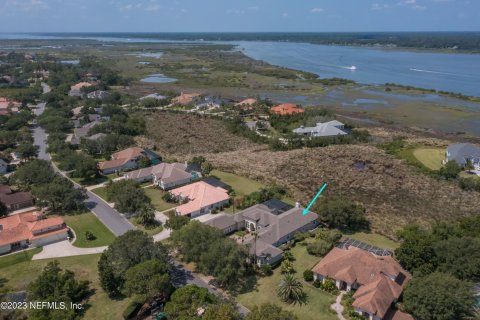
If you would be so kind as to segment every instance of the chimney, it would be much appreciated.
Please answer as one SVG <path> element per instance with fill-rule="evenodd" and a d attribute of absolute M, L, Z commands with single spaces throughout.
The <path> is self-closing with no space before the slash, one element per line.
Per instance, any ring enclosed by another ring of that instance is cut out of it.
<path fill-rule="evenodd" d="M 3 225 L 0 224 L 0 232 L 3 231 Z"/>
<path fill-rule="evenodd" d="M 300 206 L 301 206 L 299 201 L 298 200 L 295 204 L 295 208 L 300 208 Z"/>

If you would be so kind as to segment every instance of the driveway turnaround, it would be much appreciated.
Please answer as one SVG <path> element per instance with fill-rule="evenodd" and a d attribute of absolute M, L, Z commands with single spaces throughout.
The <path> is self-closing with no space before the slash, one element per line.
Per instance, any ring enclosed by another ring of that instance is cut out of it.
<path fill-rule="evenodd" d="M 107 249 L 107 246 L 90 248 L 80 248 L 73 246 L 69 240 L 66 240 L 50 244 L 43 246 L 43 251 L 33 256 L 32 260 L 40 260 L 44 259 L 65 257 L 74 256 L 103 253 L 102 252 Z"/>

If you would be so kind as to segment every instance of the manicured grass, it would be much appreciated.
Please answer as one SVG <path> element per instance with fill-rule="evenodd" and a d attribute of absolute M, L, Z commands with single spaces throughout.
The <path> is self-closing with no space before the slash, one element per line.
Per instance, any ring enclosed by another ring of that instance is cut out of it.
<path fill-rule="evenodd" d="M 103 200 L 108 201 L 107 198 L 107 192 L 106 187 L 99 187 L 101 188 L 97 188 L 90 190 L 94 193 L 103 199 Z"/>
<path fill-rule="evenodd" d="M 69 216 L 65 216 L 64 219 L 68 226 L 73 229 L 76 235 L 76 239 L 73 245 L 75 246 L 84 248 L 93 247 L 105 246 L 110 244 L 114 241 L 115 237 L 111 231 L 102 223 L 98 219 L 93 213 L 84 213 L 79 215 Z M 85 236 L 85 231 L 90 231 L 97 238 L 94 240 L 87 240 Z"/>
<path fill-rule="evenodd" d="M 143 231 L 149 235 L 152 236 L 159 233 L 163 230 L 163 227 L 159 222 L 158 225 L 146 228 L 146 227 L 142 225 L 137 222 L 135 217 L 133 217 L 128 220 L 137 228 L 137 229 Z"/>
<path fill-rule="evenodd" d="M 358 233 L 351 234 L 347 234 L 345 235 L 346 237 L 361 241 L 374 246 L 384 249 L 388 250 L 393 251 L 400 246 L 400 244 L 382 235 L 376 234 L 375 233 L 357 232 Z"/>
<path fill-rule="evenodd" d="M 256 181 L 249 178 L 230 173 L 217 170 L 213 170 L 209 175 L 219 178 L 223 182 L 231 186 L 238 196 L 247 195 L 251 193 L 259 190 L 263 187 L 266 187 L 261 183 Z"/>
<path fill-rule="evenodd" d="M 160 189 L 153 187 L 149 187 L 143 189 L 148 197 L 151 199 L 153 205 L 157 211 L 164 211 L 172 208 L 178 206 L 178 204 L 174 203 L 169 203 L 163 200 L 162 197 L 166 192 Z"/>
<path fill-rule="evenodd" d="M 91 282 L 90 286 L 95 292 L 90 298 L 85 306 L 86 310 L 85 315 L 83 319 L 91 320 L 104 319 L 122 319 L 122 313 L 131 299 L 129 298 L 115 300 L 111 300 L 101 287 L 99 282 L 97 266 L 100 255 L 85 255 L 55 259 L 59 261 L 61 269 L 67 269 L 73 271 L 78 279 L 88 280 Z M 24 261 L 10 266 L 1 268 L 1 277 L 7 279 L 6 287 L 10 289 L 11 292 L 25 290 L 29 283 L 34 280 L 46 265 L 54 259 Z"/>
<path fill-rule="evenodd" d="M 4 256 L 0 256 L 0 269 L 7 267 L 13 266 L 13 265 L 31 260 L 33 256 L 34 255 L 41 252 L 43 248 L 35 248 L 33 249 L 32 249 Z"/>
<path fill-rule="evenodd" d="M 308 297 L 306 305 L 290 305 L 283 302 L 278 298 L 276 291 L 278 285 L 281 281 L 282 277 L 279 267 L 274 270 L 273 276 L 259 278 L 256 287 L 252 289 L 248 292 L 239 294 L 236 298 L 238 302 L 249 308 L 265 303 L 272 303 L 280 306 L 295 313 L 299 319 L 306 320 L 315 320 L 319 319 L 326 320 L 335 320 L 337 318 L 330 309 L 330 305 L 334 303 L 335 297 L 311 286 L 304 283 L 304 290 Z M 290 250 L 296 259 L 293 264 L 296 271 L 295 276 L 303 281 L 302 275 L 304 270 L 312 268 L 320 259 L 310 255 L 306 251 L 306 247 L 298 244 Z"/>
<path fill-rule="evenodd" d="M 445 150 L 440 148 L 430 148 L 426 147 L 424 148 L 416 148 L 413 152 L 413 154 L 423 165 L 432 170 L 439 170 L 442 166 L 442 162 L 445 158 Z"/>

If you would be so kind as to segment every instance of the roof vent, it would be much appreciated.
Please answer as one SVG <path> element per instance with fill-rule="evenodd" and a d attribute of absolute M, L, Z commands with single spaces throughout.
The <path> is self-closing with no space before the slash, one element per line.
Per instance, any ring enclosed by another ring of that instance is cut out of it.
<path fill-rule="evenodd" d="M 3 225 L 0 224 L 0 232 L 3 231 Z"/>

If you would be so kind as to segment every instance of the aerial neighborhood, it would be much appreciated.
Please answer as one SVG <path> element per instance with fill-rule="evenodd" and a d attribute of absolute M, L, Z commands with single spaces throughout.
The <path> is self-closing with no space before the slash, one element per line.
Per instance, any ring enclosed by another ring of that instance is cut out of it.
<path fill-rule="evenodd" d="M 280 94 L 301 83 L 300 90 L 331 90 L 329 86 L 351 89 L 354 83 L 340 79 L 307 82 L 312 75 L 253 61 L 232 67 L 216 61 L 242 52 L 191 46 L 186 50 L 170 44 L 151 44 L 165 50 L 168 63 L 144 50 L 140 43 L 129 46 L 115 45 L 113 56 L 107 46 L 84 47 L 80 53 L 67 46 L 53 55 L 40 50 L 35 54 L 0 51 L 0 75 L 7 79 L 0 83 L 0 293 L 2 303 L 64 299 L 86 309 L 48 310 L 1 311 L 4 319 L 174 319 L 291 320 L 302 319 L 434 320 L 477 319 L 480 275 L 479 241 L 480 143 L 470 136 L 425 133 L 417 128 L 400 131 L 398 124 L 365 119 L 326 105 L 309 103 Z M 156 68 L 178 79 L 184 71 L 190 81 L 147 83 L 141 79 Z M 220 67 L 228 69 L 210 80 L 217 90 L 193 82 Z M 232 90 L 243 81 L 254 81 L 244 90 Z M 435 310 L 442 304 L 445 316 Z M 224 79 L 234 69 L 236 77 Z M 265 79 L 278 82 L 272 88 Z M 263 90 L 277 94 L 262 95 Z"/>

